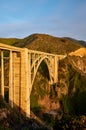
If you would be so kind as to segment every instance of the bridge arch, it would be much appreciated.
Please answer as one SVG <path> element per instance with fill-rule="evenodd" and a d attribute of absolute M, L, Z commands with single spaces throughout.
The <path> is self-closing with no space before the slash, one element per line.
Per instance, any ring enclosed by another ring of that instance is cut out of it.
<path fill-rule="evenodd" d="M 54 78 L 52 74 L 52 71 L 51 71 L 53 68 L 52 62 L 51 58 L 50 58 L 47 56 L 42 56 L 44 57 L 39 58 L 41 57 L 37 58 L 34 62 L 34 65 L 32 65 L 31 70 L 32 71 L 34 72 L 30 72 L 33 73 L 32 82 L 31 81 L 31 86 L 33 86 L 34 81 L 38 70 L 39 68 L 39 67 L 44 60 L 44 64 L 45 63 L 47 67 L 49 72 L 50 82 L 53 81 L 53 77 Z M 35 70 L 34 69 L 35 67 Z M 34 70 L 34 71 L 33 71 L 33 70 Z"/>

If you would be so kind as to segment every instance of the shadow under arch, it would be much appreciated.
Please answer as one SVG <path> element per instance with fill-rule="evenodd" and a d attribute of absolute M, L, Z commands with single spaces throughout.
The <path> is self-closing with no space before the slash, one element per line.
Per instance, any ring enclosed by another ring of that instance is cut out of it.
<path fill-rule="evenodd" d="M 43 61 L 42 59 L 39 65 L 38 65 L 34 80 L 31 93 L 30 96 L 30 102 L 31 106 L 30 106 L 32 111 L 36 114 L 37 114 L 42 110 L 38 102 L 39 97 L 43 98 L 48 92 L 49 94 L 50 88 L 48 87 L 50 87 L 49 83 L 50 79 L 50 75 L 49 68 L 47 61 L 47 59 L 46 61 L 44 57 Z M 38 72 L 41 74 L 37 75 L 37 73 Z M 37 79 L 40 78 L 39 80 Z M 40 76 L 41 75 L 43 76 Z"/>
<path fill-rule="evenodd" d="M 49 68 L 48 67 L 47 63 L 43 60 L 40 65 L 37 71 L 38 72 L 40 72 L 43 76 L 49 80 L 50 80 Z"/>

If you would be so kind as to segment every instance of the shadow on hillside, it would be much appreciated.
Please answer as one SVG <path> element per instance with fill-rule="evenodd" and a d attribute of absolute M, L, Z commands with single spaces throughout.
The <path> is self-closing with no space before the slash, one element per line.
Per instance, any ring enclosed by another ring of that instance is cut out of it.
<path fill-rule="evenodd" d="M 14 108 L 11 108 L 8 103 L 6 103 L 3 99 L 1 95 L 0 97 L 0 109 L 1 113 L 0 113 L 3 117 L 2 119 L 0 116 L 0 122 L 1 126 L 0 124 L 0 129 L 4 128 L 2 129 L 6 130 L 4 129 L 8 130 L 6 129 L 13 130 L 29 130 L 27 129 L 32 130 L 49 130 L 49 129 L 33 117 L 34 118 L 30 118 L 26 117 L 26 113 L 15 104 L 14 103 Z M 3 110 L 3 114 L 2 112 Z M 4 115 L 6 116 L 3 116 Z"/>

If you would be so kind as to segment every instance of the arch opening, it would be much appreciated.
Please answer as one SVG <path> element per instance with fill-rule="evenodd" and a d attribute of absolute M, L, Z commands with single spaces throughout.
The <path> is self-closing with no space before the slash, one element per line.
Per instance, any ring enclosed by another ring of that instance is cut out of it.
<path fill-rule="evenodd" d="M 44 107 L 39 104 L 41 98 L 42 100 L 48 93 L 49 95 L 50 89 L 50 83 L 49 85 L 50 78 L 50 74 L 48 66 L 45 61 L 44 59 L 40 64 L 37 71 L 33 85 L 32 90 L 30 96 L 31 110 L 35 113 L 39 113 L 39 111 L 43 109 L 43 108 Z"/>
<path fill-rule="evenodd" d="M 43 76 L 49 80 L 50 80 L 50 76 L 48 67 L 44 60 L 43 60 L 40 65 L 38 69 L 39 72 L 40 70 L 40 72 Z"/>
<path fill-rule="evenodd" d="M 51 68 L 49 66 L 51 65 L 52 67 L 50 59 L 46 56 L 45 56 L 43 57 L 39 60 L 37 60 L 34 62 L 34 66 L 32 66 L 31 71 L 31 81 L 32 79 L 31 83 L 31 87 L 33 86 L 34 80 L 36 76 L 37 70 L 38 72 L 39 67 L 41 64 L 41 63 L 45 62 L 45 63 L 47 66 L 49 72 L 50 80 L 51 82 L 53 78 L 51 75 L 51 70 L 50 72 Z M 35 68 L 35 72 L 34 70 Z M 38 66 L 35 66 L 36 65 Z M 31 89 L 32 89 L 33 88 L 31 88 Z"/>

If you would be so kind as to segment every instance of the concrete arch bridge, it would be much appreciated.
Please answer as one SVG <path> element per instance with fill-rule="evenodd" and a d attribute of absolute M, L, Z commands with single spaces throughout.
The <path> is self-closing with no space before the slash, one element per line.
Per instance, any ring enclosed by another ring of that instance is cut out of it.
<path fill-rule="evenodd" d="M 1 82 L 0 89 L 0 93 L 4 99 L 5 97 L 5 90 L 8 90 L 8 101 L 11 106 L 12 107 L 17 106 L 22 111 L 27 115 L 25 116 L 30 116 L 30 95 L 36 74 L 41 63 L 43 61 L 45 62 L 48 68 L 49 72 L 50 79 L 50 83 L 51 85 L 57 83 L 58 81 L 58 64 L 59 60 L 60 60 L 66 57 L 65 55 L 57 55 L 43 52 L 30 50 L 26 48 L 20 48 L 7 45 L 0 43 L 0 72 Z"/>

